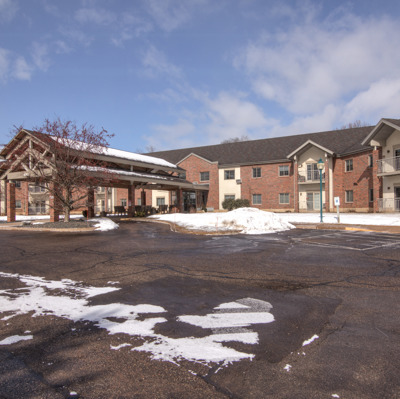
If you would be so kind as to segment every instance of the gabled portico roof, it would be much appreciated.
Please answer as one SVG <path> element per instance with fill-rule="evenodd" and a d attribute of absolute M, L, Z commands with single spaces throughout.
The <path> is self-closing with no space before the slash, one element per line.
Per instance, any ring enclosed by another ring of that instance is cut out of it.
<path fill-rule="evenodd" d="M 300 155 L 312 147 L 315 147 L 326 153 L 330 155 L 334 155 L 334 152 L 327 148 L 311 140 L 307 140 L 307 141 L 297 148 L 294 151 L 287 155 L 287 158 L 290 159 L 294 157 L 296 155 Z"/>
<path fill-rule="evenodd" d="M 362 144 L 365 145 L 377 146 L 381 146 L 385 145 L 386 139 L 396 130 L 400 130 L 400 119 L 394 119 L 382 118 L 372 131 L 368 135 L 363 141 Z"/>

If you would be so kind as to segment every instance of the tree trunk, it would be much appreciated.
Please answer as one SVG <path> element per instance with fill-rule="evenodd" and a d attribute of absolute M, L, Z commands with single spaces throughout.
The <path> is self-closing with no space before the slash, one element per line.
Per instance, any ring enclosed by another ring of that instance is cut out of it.
<path fill-rule="evenodd" d="M 64 210 L 64 222 L 70 222 L 70 209 L 67 207 L 65 207 Z"/>

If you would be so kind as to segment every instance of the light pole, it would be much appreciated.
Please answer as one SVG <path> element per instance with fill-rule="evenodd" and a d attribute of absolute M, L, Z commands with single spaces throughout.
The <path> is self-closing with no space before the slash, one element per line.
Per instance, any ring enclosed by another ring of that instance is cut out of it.
<path fill-rule="evenodd" d="M 323 216 L 322 203 L 322 171 L 324 167 L 324 163 L 322 160 L 322 158 L 320 158 L 317 164 L 317 168 L 319 169 L 320 181 L 320 221 L 322 224 L 323 220 Z"/>

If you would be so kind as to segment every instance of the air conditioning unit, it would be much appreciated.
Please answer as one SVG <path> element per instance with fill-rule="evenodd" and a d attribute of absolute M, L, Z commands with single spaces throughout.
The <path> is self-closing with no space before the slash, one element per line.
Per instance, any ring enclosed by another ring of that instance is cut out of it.
<path fill-rule="evenodd" d="M 238 184 L 242 184 L 242 180 L 241 179 L 237 179 L 236 182 Z"/>

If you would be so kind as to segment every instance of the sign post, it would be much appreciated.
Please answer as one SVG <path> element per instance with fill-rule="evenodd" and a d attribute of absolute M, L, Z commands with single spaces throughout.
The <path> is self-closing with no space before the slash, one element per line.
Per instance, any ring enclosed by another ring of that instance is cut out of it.
<path fill-rule="evenodd" d="M 340 215 L 339 211 L 340 201 L 340 197 L 334 197 L 334 203 L 337 208 L 337 222 L 340 223 Z"/>

